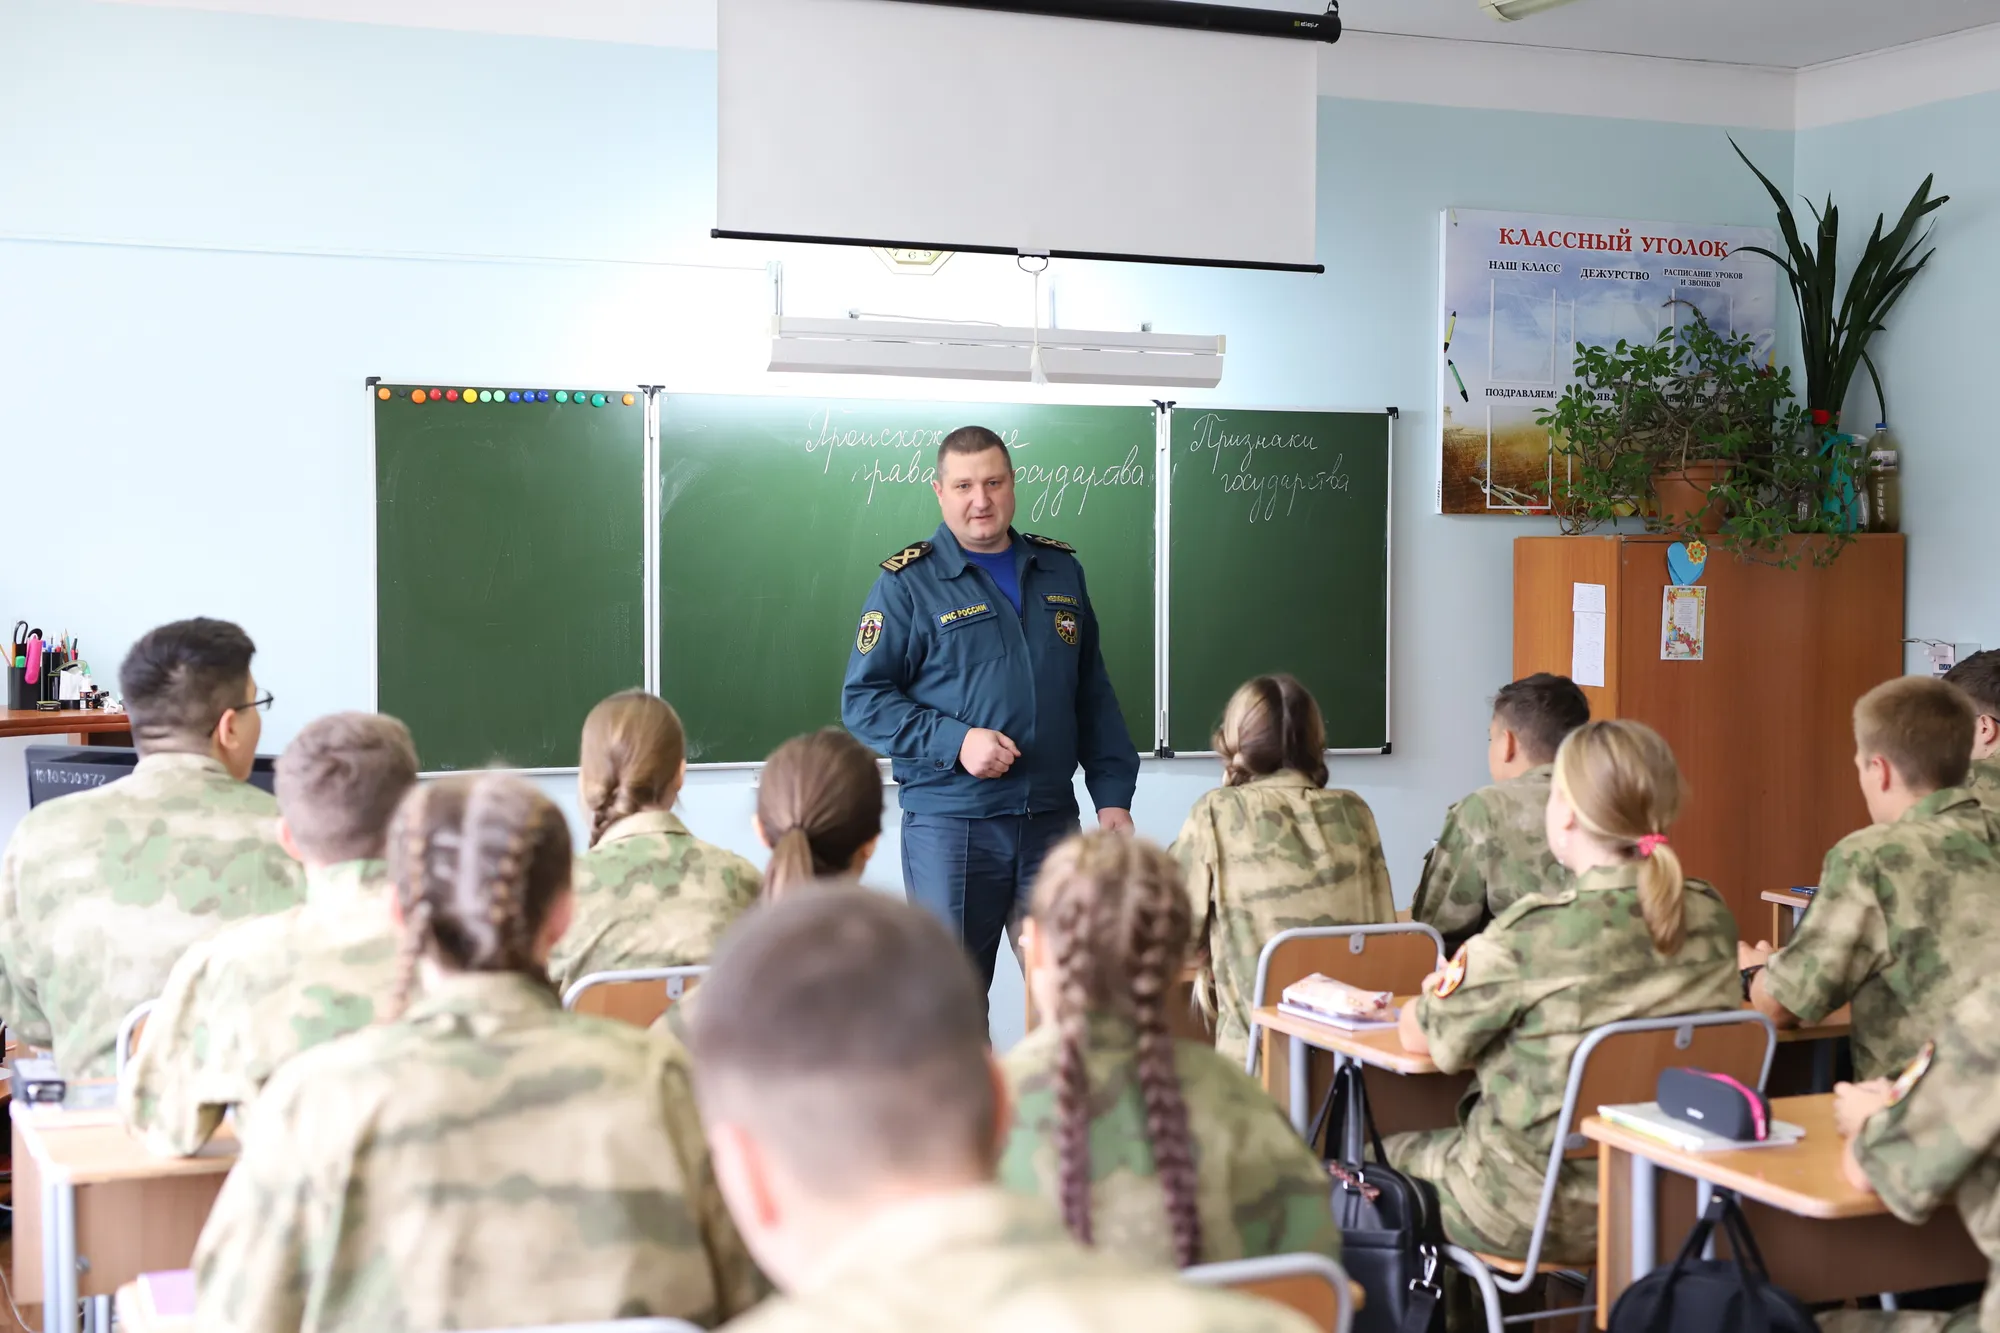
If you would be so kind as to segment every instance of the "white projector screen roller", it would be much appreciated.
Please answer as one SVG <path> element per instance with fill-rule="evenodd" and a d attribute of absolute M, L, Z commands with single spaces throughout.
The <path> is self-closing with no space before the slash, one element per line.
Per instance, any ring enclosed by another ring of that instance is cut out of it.
<path fill-rule="evenodd" d="M 719 0 L 719 235 L 1293 268 L 1315 266 L 1316 42 L 882 0 Z"/>

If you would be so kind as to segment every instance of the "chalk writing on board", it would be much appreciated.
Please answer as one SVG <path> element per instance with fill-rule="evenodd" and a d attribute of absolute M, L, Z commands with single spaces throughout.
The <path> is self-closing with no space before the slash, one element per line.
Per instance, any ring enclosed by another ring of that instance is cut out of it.
<path fill-rule="evenodd" d="M 1254 524 L 1294 515 L 1300 492 L 1349 492 L 1351 478 L 1344 472 L 1344 452 L 1327 459 L 1297 456 L 1325 453 L 1322 444 L 1310 433 L 1230 431 L 1225 413 L 1208 412 L 1193 421 L 1189 451 L 1209 457 L 1211 475 L 1217 477 L 1223 494 L 1246 494 L 1250 497 L 1248 520 Z M 1307 466 L 1278 471 L 1253 470 L 1253 464 L 1280 465 L 1293 458 Z"/>

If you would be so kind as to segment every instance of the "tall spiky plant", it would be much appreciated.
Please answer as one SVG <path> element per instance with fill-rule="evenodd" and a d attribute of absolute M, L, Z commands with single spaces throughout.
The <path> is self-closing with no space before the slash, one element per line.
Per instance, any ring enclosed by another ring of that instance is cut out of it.
<path fill-rule="evenodd" d="M 1934 177 L 1927 175 L 1889 234 L 1883 235 L 1884 215 L 1879 216 L 1842 295 L 1837 276 L 1839 213 L 1829 195 L 1823 211 L 1807 202 L 1816 223 L 1816 246 L 1804 243 L 1793 209 L 1781 190 L 1753 163 L 1731 137 L 1731 145 L 1764 186 L 1774 202 L 1788 254 L 1781 255 L 1758 246 L 1743 249 L 1773 259 L 1786 274 L 1798 309 L 1808 408 L 1826 412 L 1829 420 L 1837 419 L 1856 369 L 1866 366 L 1884 414 L 1888 411 L 1880 378 L 1867 345 L 1910 284 L 1935 252 L 1934 247 L 1911 259 L 1930 240 L 1930 227 L 1917 234 L 1919 222 L 1947 202 L 1950 196 L 1928 197 Z"/>

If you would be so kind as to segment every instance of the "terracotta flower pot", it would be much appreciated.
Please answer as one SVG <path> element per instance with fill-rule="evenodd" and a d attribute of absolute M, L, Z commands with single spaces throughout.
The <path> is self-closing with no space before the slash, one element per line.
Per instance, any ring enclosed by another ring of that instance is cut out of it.
<path fill-rule="evenodd" d="M 1721 461 L 1690 462 L 1684 468 L 1655 472 L 1652 483 L 1656 501 L 1656 513 L 1661 523 L 1671 528 L 1683 526 L 1699 515 L 1699 531 L 1715 534 L 1721 530 L 1723 515 L 1718 508 L 1708 506 L 1709 493 L 1727 474 L 1729 466 Z"/>

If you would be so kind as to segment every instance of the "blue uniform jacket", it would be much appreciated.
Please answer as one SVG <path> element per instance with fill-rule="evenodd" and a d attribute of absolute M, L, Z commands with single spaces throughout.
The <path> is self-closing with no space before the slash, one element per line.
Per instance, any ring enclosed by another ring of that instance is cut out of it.
<path fill-rule="evenodd" d="M 892 760 L 902 808 L 921 813 L 973 817 L 1077 811 L 1072 778 L 1080 762 L 1096 807 L 1130 808 L 1140 763 L 1104 664 L 1083 571 L 1071 548 L 1052 539 L 1012 534 L 1022 604 L 1020 616 L 985 571 L 969 561 L 945 524 L 930 539 L 889 558 L 866 601 L 843 685 L 842 716 L 848 731 Z M 1000 779 L 975 779 L 957 761 L 965 735 L 976 726 L 1000 731 L 1014 741 L 1022 755 Z"/>

